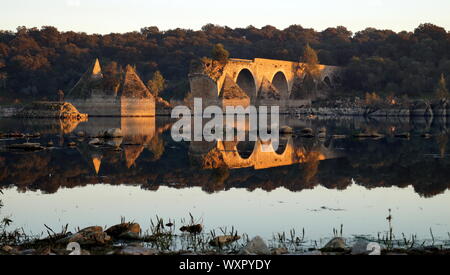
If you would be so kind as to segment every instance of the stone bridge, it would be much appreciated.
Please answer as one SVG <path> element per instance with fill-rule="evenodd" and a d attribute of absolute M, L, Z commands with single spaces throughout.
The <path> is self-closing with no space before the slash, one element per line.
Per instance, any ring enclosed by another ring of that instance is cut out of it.
<path fill-rule="evenodd" d="M 302 105 L 307 101 L 313 98 L 308 94 L 294 96 L 299 85 L 300 87 L 307 77 L 306 68 L 306 64 L 297 62 L 256 58 L 255 60 L 233 59 L 229 59 L 225 65 L 213 75 L 202 72 L 193 72 L 189 75 L 191 91 L 193 97 L 200 97 L 207 100 L 218 100 L 222 99 L 226 105 L 246 105 L 241 103 L 247 101 L 255 105 L 260 105 L 264 103 L 271 105 L 281 105 L 298 104 Z M 334 66 L 318 65 L 317 67 L 319 74 L 315 81 L 316 87 L 322 90 L 333 88 L 340 80 L 341 68 Z M 243 97 L 239 92 L 239 90 L 245 92 Z"/>

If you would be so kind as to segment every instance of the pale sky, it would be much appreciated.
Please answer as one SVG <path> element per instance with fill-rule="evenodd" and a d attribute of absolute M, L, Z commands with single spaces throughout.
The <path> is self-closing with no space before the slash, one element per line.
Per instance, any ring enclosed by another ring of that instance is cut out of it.
<path fill-rule="evenodd" d="M 267 25 L 272 25 L 280 29 L 285 28 L 293 24 L 297 24 L 320 31 L 326 28 L 342 25 L 354 32 L 370 27 L 399 31 L 403 30 L 412 31 L 421 23 L 429 22 L 443 27 L 450 31 L 450 0 L 444 0 L 320 0 L 271 0 L 223 0 L 219 1 L 207 0 L 49 0 L 2 0 L 0 14 L 0 30 L 15 30 L 17 26 L 38 27 L 49 25 L 57 27 L 61 32 L 70 30 L 91 33 L 101 33 L 138 31 L 144 26 L 157 26 L 162 30 L 181 28 L 198 30 L 205 24 L 210 23 L 232 27 L 245 27 L 249 25 L 260 27 Z"/>

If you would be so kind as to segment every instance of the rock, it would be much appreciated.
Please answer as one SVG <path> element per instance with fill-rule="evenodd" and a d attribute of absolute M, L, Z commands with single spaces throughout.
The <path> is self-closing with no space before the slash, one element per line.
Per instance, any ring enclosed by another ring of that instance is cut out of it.
<path fill-rule="evenodd" d="M 185 232 L 194 233 L 192 234 L 197 234 L 201 232 L 203 228 L 201 224 L 195 224 L 197 225 L 185 226 L 181 227 L 180 230 L 180 231 Z"/>
<path fill-rule="evenodd" d="M 280 128 L 280 134 L 292 134 L 294 132 L 292 128 L 288 126 L 284 126 Z"/>
<path fill-rule="evenodd" d="M 99 138 L 94 138 L 88 142 L 90 143 L 88 144 L 93 145 L 101 145 L 102 143 Z"/>
<path fill-rule="evenodd" d="M 332 138 L 335 139 L 344 139 L 348 137 L 345 135 L 333 135 Z"/>
<path fill-rule="evenodd" d="M 37 252 L 36 251 L 35 249 L 25 249 L 27 250 L 20 251 L 20 255 L 33 255 Z"/>
<path fill-rule="evenodd" d="M 6 245 L 2 247 L 1 250 L 7 253 L 11 253 L 14 249 L 13 247 Z"/>
<path fill-rule="evenodd" d="M 332 239 L 323 247 L 323 249 L 330 250 L 339 250 L 344 249 L 346 248 L 345 241 L 343 238 L 339 237 L 336 237 Z"/>
<path fill-rule="evenodd" d="M 351 250 L 351 254 L 354 255 L 367 255 L 371 252 L 367 250 L 367 248 L 370 242 L 369 242 L 365 240 L 358 240 L 353 246 Z"/>
<path fill-rule="evenodd" d="M 118 237 L 118 239 L 129 240 L 137 240 L 141 239 L 141 237 L 139 233 L 129 232 L 125 232 L 121 234 Z"/>
<path fill-rule="evenodd" d="M 158 252 L 157 250 L 148 248 L 131 246 L 128 246 L 118 252 L 119 255 L 154 255 L 158 254 Z"/>
<path fill-rule="evenodd" d="M 120 147 L 121 143 L 122 145 L 123 139 L 124 138 L 112 138 L 114 139 L 110 139 L 106 140 L 105 145 L 106 145 L 116 148 Z"/>
<path fill-rule="evenodd" d="M 113 128 L 106 130 L 103 136 L 106 138 L 118 138 L 123 137 L 121 129 L 117 128 Z"/>
<path fill-rule="evenodd" d="M 272 255 L 279 255 L 288 254 L 288 250 L 285 248 L 274 248 L 276 249 L 272 249 Z"/>
<path fill-rule="evenodd" d="M 38 249 L 36 252 L 37 255 L 49 255 L 54 254 L 51 249 L 50 247 L 43 247 L 45 248 Z"/>
<path fill-rule="evenodd" d="M 91 226 L 93 227 L 88 227 L 81 230 L 75 234 L 71 234 L 63 239 L 58 240 L 58 243 L 69 244 L 67 243 L 75 242 L 81 245 L 105 245 L 111 241 L 111 237 L 107 233 L 103 232 L 102 227 L 98 226 Z"/>
<path fill-rule="evenodd" d="M 269 249 L 266 244 L 260 236 L 257 236 L 254 238 L 246 244 L 246 246 L 241 249 L 240 254 L 245 255 L 250 255 L 254 254 L 259 255 L 269 255 L 272 253 Z"/>
<path fill-rule="evenodd" d="M 405 138 L 409 139 L 410 137 L 410 133 L 406 132 L 406 133 L 395 134 L 395 137 L 400 138 Z"/>
<path fill-rule="evenodd" d="M 208 243 L 212 246 L 218 246 L 220 247 L 227 244 L 231 243 L 240 239 L 240 236 L 231 236 L 226 235 L 222 236 L 218 236 L 216 237 Z"/>
<path fill-rule="evenodd" d="M 318 250 L 314 250 L 312 251 L 304 252 L 298 255 L 307 256 L 320 256 L 324 254 L 320 251 Z"/>
<path fill-rule="evenodd" d="M 376 138 L 374 139 L 383 138 L 384 136 L 384 135 L 377 133 L 359 133 L 354 135 L 355 138 Z"/>
<path fill-rule="evenodd" d="M 310 128 L 305 128 L 301 130 L 301 134 L 304 135 L 311 135 L 313 134 L 313 130 Z"/>
<path fill-rule="evenodd" d="M 122 223 L 113 226 L 109 228 L 105 231 L 108 235 L 114 238 L 123 239 L 138 239 L 140 238 L 141 228 L 139 224 L 137 223 Z"/>
<path fill-rule="evenodd" d="M 38 143 L 23 143 L 21 144 L 13 144 L 7 147 L 10 149 L 22 150 L 27 151 L 35 151 L 42 150 L 45 148 Z"/>
<path fill-rule="evenodd" d="M 238 255 L 258 255 L 254 253 L 251 253 L 247 250 L 245 249 L 241 249 L 238 253 Z"/>

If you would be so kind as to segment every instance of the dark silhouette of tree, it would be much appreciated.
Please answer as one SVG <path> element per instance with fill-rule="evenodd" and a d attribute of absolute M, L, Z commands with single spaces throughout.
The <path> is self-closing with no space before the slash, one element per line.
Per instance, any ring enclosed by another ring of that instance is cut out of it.
<path fill-rule="evenodd" d="M 447 88 L 446 81 L 444 74 L 441 74 L 441 76 L 439 80 L 438 85 L 436 89 L 436 95 L 437 99 L 441 100 L 444 99 L 448 99 L 449 97 L 449 92 Z"/>

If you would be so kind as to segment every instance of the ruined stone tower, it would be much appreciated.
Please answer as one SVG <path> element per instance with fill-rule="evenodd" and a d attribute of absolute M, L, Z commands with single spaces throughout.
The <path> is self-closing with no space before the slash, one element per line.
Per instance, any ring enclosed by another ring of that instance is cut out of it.
<path fill-rule="evenodd" d="M 155 98 L 146 87 L 132 66 L 128 65 L 124 72 L 120 72 L 114 79 L 117 83 L 113 85 L 107 81 L 106 77 L 112 78 L 112 76 L 107 76 L 103 75 L 100 64 L 97 58 L 71 90 L 66 98 L 66 100 L 74 105 L 78 110 L 91 116 L 130 117 L 136 117 L 155 116 Z"/>

